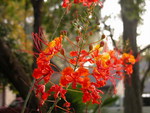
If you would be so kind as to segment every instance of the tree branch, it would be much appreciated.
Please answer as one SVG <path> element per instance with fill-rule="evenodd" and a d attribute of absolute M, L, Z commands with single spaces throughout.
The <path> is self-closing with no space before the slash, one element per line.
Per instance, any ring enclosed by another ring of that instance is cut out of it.
<path fill-rule="evenodd" d="M 138 52 L 140 53 L 140 54 L 146 50 L 150 48 L 150 45 L 147 46 Z"/>
<path fill-rule="evenodd" d="M 31 85 L 31 81 L 29 76 L 27 76 L 25 71 L 24 70 L 22 65 L 18 60 L 9 47 L 1 37 L 0 40 L 0 72 L 1 72 L 8 78 L 18 91 L 21 96 L 25 99 L 28 93 L 30 85 Z M 37 109 L 37 105 L 38 103 L 36 97 L 33 95 L 31 98 L 31 99 L 30 103 L 28 103 L 30 108 L 35 110 Z"/>
<path fill-rule="evenodd" d="M 117 48 L 116 42 L 113 38 L 113 36 L 114 35 L 110 34 L 110 37 L 112 41 L 114 48 Z"/>

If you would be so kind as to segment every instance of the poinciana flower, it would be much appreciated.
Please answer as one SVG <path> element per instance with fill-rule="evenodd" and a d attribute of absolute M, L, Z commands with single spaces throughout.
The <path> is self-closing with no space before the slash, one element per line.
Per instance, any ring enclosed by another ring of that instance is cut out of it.
<path fill-rule="evenodd" d="M 83 95 L 82 94 L 82 99 L 83 103 L 91 102 L 94 104 L 100 104 L 101 102 L 101 95 L 104 94 L 99 88 L 103 87 L 108 83 L 106 82 L 111 81 L 114 87 L 114 91 L 115 91 L 116 85 L 116 80 L 118 79 L 122 79 L 124 75 L 129 74 L 129 76 L 133 72 L 132 68 L 136 61 L 133 55 L 129 53 L 123 53 L 123 54 L 115 50 L 113 50 L 109 51 L 107 47 L 104 46 L 106 45 L 103 40 L 105 37 L 105 35 L 102 35 L 102 37 L 99 41 L 95 42 L 100 44 L 97 44 L 94 48 L 91 42 L 88 45 L 88 41 L 84 41 L 89 36 L 85 37 L 85 35 L 80 32 L 76 38 L 76 43 L 78 44 L 74 44 L 69 38 L 65 36 L 66 32 L 64 36 L 56 37 L 55 39 L 48 43 L 42 40 L 38 34 L 33 34 L 35 38 L 40 41 L 47 46 L 44 50 L 39 50 L 40 54 L 39 52 L 36 62 L 37 66 L 34 70 L 32 75 L 35 79 L 34 89 L 37 97 L 40 99 L 40 105 L 43 105 L 50 95 L 55 97 L 55 101 L 59 99 L 60 98 L 61 98 L 65 101 L 64 105 L 68 110 L 70 106 L 70 103 L 66 100 L 66 96 L 65 96 L 70 87 L 68 86 L 72 86 L 73 90 L 73 91 L 80 90 L 80 91 Z M 60 79 L 59 84 L 56 84 L 52 82 L 51 77 L 55 72 L 52 68 L 51 65 L 50 61 L 54 56 L 58 56 L 70 64 L 59 72 L 57 72 L 61 75 Z M 81 3 L 86 6 L 90 6 L 93 4 L 97 4 L 100 2 L 97 0 L 75 0 L 72 2 L 71 0 L 64 0 L 63 3 L 63 7 L 67 7 L 73 3 L 77 3 L 75 4 Z M 62 39 L 63 37 L 67 39 L 72 45 L 73 46 L 77 47 L 77 49 L 73 49 L 75 50 L 68 52 L 71 53 L 67 56 L 63 47 L 62 49 Z M 89 45 L 89 50 L 87 50 L 86 51 L 84 43 L 87 42 L 88 47 Z M 45 87 L 49 83 L 51 84 L 49 89 L 47 91 Z M 84 66 L 87 62 L 91 64 L 91 66 Z M 38 43 L 34 44 L 38 46 Z M 126 74 L 123 73 L 126 72 Z M 56 104 L 55 102 L 53 103 Z"/>
<path fill-rule="evenodd" d="M 83 98 L 82 98 L 84 103 L 92 101 L 93 105 L 95 102 L 96 104 L 100 104 L 101 102 L 100 98 L 101 99 L 100 93 L 103 94 L 103 92 L 95 87 L 95 86 L 92 85 L 87 88 L 83 88 L 81 89 L 83 92 Z"/>
<path fill-rule="evenodd" d="M 62 36 L 56 38 L 52 41 L 50 43 L 46 44 L 47 46 L 39 55 L 37 59 L 37 67 L 38 68 L 34 69 L 33 76 L 37 81 L 35 85 L 37 86 L 36 93 L 37 96 L 38 94 L 41 99 L 40 104 L 44 104 L 45 100 L 54 92 L 54 97 L 57 98 L 62 98 L 67 102 L 63 105 L 70 106 L 66 100 L 65 94 L 67 93 L 67 88 L 71 83 L 73 89 L 76 89 L 78 84 L 79 86 L 80 84 L 81 88 L 77 90 L 81 90 L 83 94 L 83 102 L 90 102 L 99 104 L 101 102 L 101 98 L 100 94 L 104 94 L 103 93 L 99 88 L 105 86 L 108 80 L 110 80 L 113 84 L 115 89 L 116 83 L 116 79 L 121 79 L 123 75 L 123 70 L 124 68 L 127 74 L 131 74 L 132 72 L 132 66 L 135 62 L 135 59 L 133 55 L 125 53 L 123 55 L 117 51 L 112 51 L 102 52 L 101 49 L 100 45 L 98 45 L 94 48 L 90 49 L 90 51 L 89 52 L 83 49 L 84 50 L 78 51 L 72 51 L 70 52 L 71 60 L 70 58 L 70 63 L 74 65 L 76 67 L 68 67 L 64 68 L 61 72 L 60 85 L 54 84 L 53 85 L 48 91 L 45 91 L 45 89 L 41 90 L 41 86 L 46 86 L 42 85 L 38 85 L 39 80 L 44 80 L 46 85 L 50 80 L 50 77 L 54 72 L 51 67 L 50 61 L 52 57 L 56 55 L 59 51 L 64 57 L 64 49 L 62 52 Z M 93 64 L 92 68 L 92 72 L 90 72 L 86 67 L 85 69 L 84 65 L 87 61 Z M 92 75 L 95 80 L 95 81 L 90 80 Z"/>
<path fill-rule="evenodd" d="M 103 87 L 109 79 L 113 84 L 115 89 L 115 86 L 116 84 L 115 79 L 118 77 L 114 77 L 119 75 L 115 72 L 118 72 L 115 70 L 122 71 L 121 64 L 119 61 L 120 60 L 119 57 L 114 55 L 112 57 L 110 54 L 112 51 L 109 52 L 101 54 L 98 54 L 98 55 L 94 57 L 96 64 L 96 66 L 93 71 L 93 75 L 96 80 L 95 85 L 101 87 Z M 118 68 L 117 69 L 117 64 L 120 67 Z"/>
<path fill-rule="evenodd" d="M 65 95 L 67 91 L 65 90 L 60 86 L 56 84 L 57 85 L 53 85 L 48 92 L 56 92 L 54 94 L 54 98 L 57 99 L 59 97 L 61 97 L 66 100 L 66 99 Z"/>
<path fill-rule="evenodd" d="M 62 86 L 66 86 L 70 83 L 72 83 L 72 88 L 74 88 L 75 89 L 77 85 L 78 84 L 82 84 L 83 80 L 83 76 L 84 77 L 89 75 L 89 71 L 86 69 L 82 67 L 81 67 L 76 71 L 72 70 L 74 69 L 70 67 L 65 68 L 62 72 L 62 76 L 60 80 L 60 83 Z"/>
<path fill-rule="evenodd" d="M 37 97 L 41 100 L 39 100 L 39 105 L 42 106 L 47 99 L 49 95 L 50 97 L 50 94 L 45 92 L 45 85 L 41 84 L 37 84 L 35 85 L 36 89 L 35 92 Z"/>
<path fill-rule="evenodd" d="M 84 7 L 85 6 L 89 6 L 88 7 L 92 5 L 93 4 L 97 4 L 101 6 L 102 8 L 102 2 L 98 0 L 63 0 L 62 8 L 63 6 L 65 8 L 71 5 L 72 3 L 77 4 L 82 3 Z"/>
<path fill-rule="evenodd" d="M 38 57 L 36 62 L 37 64 L 37 68 L 35 68 L 32 75 L 35 79 L 39 79 L 39 78 L 44 76 L 45 79 L 46 77 L 46 79 L 50 77 L 54 71 L 52 69 L 50 65 L 50 61 L 52 57 L 62 49 L 62 36 L 55 38 L 54 40 L 47 44 L 45 45 L 47 46 L 45 50 L 44 48 L 43 52 L 42 50 Z M 44 81 L 47 82 L 47 80 Z"/>
<path fill-rule="evenodd" d="M 125 70 L 129 75 L 131 72 L 132 66 L 135 62 L 135 58 L 130 54 L 123 54 L 123 55 L 117 51 L 109 51 L 102 53 L 100 47 L 101 46 L 97 46 L 89 52 L 82 50 L 80 52 L 76 51 L 72 51 L 70 52 L 70 56 L 74 58 L 72 59 L 70 59 L 70 63 L 75 64 L 73 65 L 77 64 L 78 68 L 75 70 L 74 71 L 72 67 L 69 67 L 65 68 L 62 72 L 62 76 L 60 80 L 61 85 L 66 87 L 70 84 L 72 84 L 72 88 L 76 88 L 77 85 L 81 85 L 81 89 L 83 92 L 83 102 L 93 101 L 91 102 L 94 103 L 99 103 L 99 102 L 95 100 L 100 99 L 100 96 L 96 96 L 92 97 L 93 94 L 99 95 L 100 91 L 102 94 L 102 91 L 98 90 L 91 90 L 92 87 L 97 88 L 99 88 L 105 86 L 107 81 L 110 80 L 114 86 L 114 89 L 116 86 L 116 79 L 120 79 L 123 78 L 123 73 L 124 67 L 125 65 Z M 86 63 L 87 62 L 91 62 L 96 65 L 91 66 L 93 67 L 93 70 L 91 74 L 88 70 L 89 69 L 84 68 L 84 63 Z M 95 82 L 90 79 L 91 75 L 92 76 L 95 78 Z M 133 63 L 131 64 L 129 66 L 129 63 Z M 96 93 L 91 93 L 94 91 Z M 115 89 L 113 90 L 116 91 Z"/>
<path fill-rule="evenodd" d="M 134 65 L 136 61 L 133 55 L 125 53 L 123 53 L 122 58 L 125 71 L 128 75 L 131 75 L 133 71 L 133 68 L 132 70 L 133 67 L 133 63 Z"/>
<path fill-rule="evenodd" d="M 56 38 L 52 41 L 48 43 L 44 42 L 43 40 L 39 39 L 39 35 L 33 35 L 37 37 L 34 37 L 38 39 L 38 40 L 42 42 L 47 46 L 43 51 L 41 49 L 39 55 L 36 61 L 37 66 L 38 67 L 34 69 L 33 72 L 32 76 L 36 79 L 35 86 L 36 91 L 35 89 L 35 91 L 38 98 L 41 98 L 40 103 L 40 105 L 44 104 L 45 100 L 47 99 L 51 92 L 49 91 L 45 91 L 45 86 L 49 81 L 51 76 L 54 72 L 51 66 L 50 60 L 51 60 L 53 56 L 59 52 L 62 48 L 62 36 Z M 45 83 L 43 85 L 39 85 L 42 80 L 44 80 Z M 51 88 L 55 89 L 53 88 L 58 86 L 54 86 Z M 43 87 L 44 87 L 42 91 L 41 88 Z M 50 89 L 53 91 L 55 90 Z M 58 88 L 54 88 L 56 89 Z"/>
<path fill-rule="evenodd" d="M 87 62 L 94 63 L 92 59 L 93 58 L 89 58 L 89 52 L 88 52 L 85 50 L 81 50 L 80 52 L 78 51 L 72 51 L 70 52 L 70 56 L 74 58 L 70 59 L 70 63 L 74 65 L 76 65 L 76 63 L 81 66 L 82 66 Z"/>

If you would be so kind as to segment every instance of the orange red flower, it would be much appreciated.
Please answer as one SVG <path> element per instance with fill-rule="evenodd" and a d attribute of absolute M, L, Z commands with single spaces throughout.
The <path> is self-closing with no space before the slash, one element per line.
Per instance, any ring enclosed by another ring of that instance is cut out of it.
<path fill-rule="evenodd" d="M 89 41 L 84 41 L 88 36 L 85 37 L 85 34 L 81 31 L 77 36 L 75 39 L 76 40 L 75 44 L 68 38 L 64 37 L 74 46 L 78 48 L 73 50 L 75 51 L 70 51 L 69 55 L 65 53 L 65 49 L 63 47 L 62 49 L 62 44 L 63 36 L 57 37 L 49 43 L 43 40 L 42 40 L 41 36 L 44 34 L 35 34 L 33 33 L 34 38 L 32 39 L 37 40 L 38 40 L 35 44 L 40 53 L 38 55 L 36 62 L 37 66 L 34 70 L 32 74 L 35 80 L 34 88 L 36 96 L 40 99 L 40 105 L 43 105 L 50 95 L 53 95 L 56 101 L 57 98 L 61 98 L 65 101 L 64 105 L 68 110 L 70 106 L 70 103 L 66 100 L 66 96 L 65 96 L 71 85 L 73 89 L 69 90 L 76 91 L 80 91 L 83 95 L 82 94 L 82 99 L 83 103 L 91 102 L 91 103 L 95 104 L 100 104 L 101 102 L 101 94 L 105 94 L 98 88 L 104 87 L 107 83 L 109 81 L 111 81 L 114 87 L 114 91 L 116 91 L 115 89 L 116 85 L 116 81 L 117 79 L 121 79 L 127 74 L 130 75 L 133 73 L 133 66 L 136 62 L 136 61 L 133 55 L 128 53 L 123 53 L 123 54 L 115 50 L 113 50 L 109 51 L 106 45 L 108 44 L 103 42 L 104 37 L 105 39 L 105 35 L 102 35 L 101 39 L 95 42 L 91 43 L 87 42 Z M 59 72 L 57 72 L 61 75 L 60 79 L 59 84 L 56 84 L 51 81 L 52 75 L 55 71 L 52 69 L 50 61 L 54 56 L 58 56 L 70 64 Z M 103 3 L 98 0 L 63 0 L 63 2 L 62 6 L 65 8 L 69 9 L 73 3 L 76 4 L 81 4 L 88 7 L 98 5 L 96 4 L 101 4 Z M 44 50 L 40 50 L 39 41 L 44 44 L 47 46 Z M 45 87 L 49 83 L 51 84 L 49 89 L 47 91 Z M 86 62 L 91 64 L 89 66 L 85 66 Z M 89 46 L 89 50 L 85 47 L 87 45 Z M 66 31 L 61 34 L 63 34 L 67 35 Z M 99 43 L 94 47 L 93 45 L 96 43 Z M 85 45 L 83 44 L 86 43 Z M 124 72 L 126 73 L 125 75 Z"/>
<path fill-rule="evenodd" d="M 50 65 L 50 61 L 53 56 L 59 52 L 62 48 L 62 36 L 59 37 L 55 38 L 54 40 L 47 44 L 46 43 L 47 47 L 45 50 L 41 51 L 41 52 L 38 57 L 36 62 L 37 64 L 37 68 L 34 69 L 32 76 L 36 79 L 38 79 L 44 76 L 45 80 L 46 83 L 54 71 L 52 69 Z"/>
<path fill-rule="evenodd" d="M 72 4 L 72 3 L 76 4 L 80 4 L 80 3 L 84 5 L 82 6 L 88 6 L 88 7 L 92 5 L 92 4 L 96 4 L 97 6 L 97 4 L 101 6 L 102 8 L 102 2 L 98 0 L 63 0 L 63 2 L 62 7 L 65 8 Z"/>
<path fill-rule="evenodd" d="M 78 51 L 71 51 L 70 54 L 70 58 L 66 57 L 69 62 L 70 60 L 70 64 L 73 64 L 73 67 L 70 66 L 65 68 L 61 71 L 60 85 L 56 84 L 53 84 L 48 91 L 45 91 L 45 85 L 51 80 L 51 76 L 54 72 L 54 71 L 51 67 L 50 61 L 58 52 L 65 57 L 64 52 L 65 51 L 62 47 L 62 36 L 56 38 L 52 41 L 48 43 L 44 43 L 47 47 L 42 51 L 40 51 L 40 53 L 38 57 L 36 62 L 37 64 L 37 68 L 35 68 L 32 75 L 36 80 L 35 87 L 36 85 L 35 91 L 38 98 L 41 98 L 40 103 L 40 105 L 43 105 L 45 101 L 48 97 L 49 96 L 53 94 L 55 99 L 58 98 L 62 98 L 67 102 L 63 105 L 68 108 L 70 104 L 66 99 L 65 95 L 67 92 L 67 88 L 72 84 L 72 88 L 76 90 L 80 90 L 83 94 L 82 99 L 84 103 L 89 102 L 100 104 L 101 100 L 101 98 L 100 94 L 104 94 L 103 93 L 99 88 L 105 86 L 108 80 L 111 81 L 114 87 L 114 91 L 117 91 L 115 90 L 116 84 L 116 79 L 120 79 L 123 78 L 124 74 L 123 75 L 124 70 L 128 75 L 132 74 L 133 70 L 133 65 L 136 61 L 133 55 L 126 53 L 121 54 L 120 52 L 114 50 L 112 51 L 108 51 L 102 52 L 102 47 L 99 45 L 87 51 L 84 49 L 82 49 Z M 90 70 L 83 65 L 88 62 L 91 63 L 92 67 L 91 70 Z M 44 80 L 44 84 L 39 83 L 42 80 Z M 76 87 L 80 85 L 80 88 Z"/>
<path fill-rule="evenodd" d="M 88 76 L 89 75 L 89 71 L 86 69 L 82 67 L 78 68 L 77 71 L 74 71 L 73 68 L 69 67 L 66 67 L 62 72 L 62 76 L 60 80 L 60 84 L 63 86 L 66 86 L 70 83 L 72 83 L 72 88 L 76 89 L 77 84 L 82 84 L 84 80 L 83 81 L 83 77 Z"/>
<path fill-rule="evenodd" d="M 133 55 L 125 53 L 122 55 L 122 59 L 124 67 L 125 72 L 129 75 L 131 75 L 133 72 L 133 63 L 134 65 L 136 61 Z"/>

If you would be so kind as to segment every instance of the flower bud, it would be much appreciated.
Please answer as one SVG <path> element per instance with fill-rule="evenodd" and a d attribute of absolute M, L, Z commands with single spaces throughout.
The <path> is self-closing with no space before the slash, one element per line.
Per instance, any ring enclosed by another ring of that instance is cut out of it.
<path fill-rule="evenodd" d="M 59 33 L 62 35 L 67 35 L 67 31 L 65 30 L 63 30 Z"/>
<path fill-rule="evenodd" d="M 45 85 L 39 85 L 37 86 L 38 92 L 43 93 L 45 92 Z"/>
<path fill-rule="evenodd" d="M 93 45 L 91 43 L 89 46 L 89 51 L 93 50 Z"/>
<path fill-rule="evenodd" d="M 76 37 L 76 42 L 78 43 L 80 41 L 81 37 L 79 36 Z"/>
<path fill-rule="evenodd" d="M 81 26 L 80 25 L 76 26 L 78 27 L 79 30 Z"/>
<path fill-rule="evenodd" d="M 67 102 L 63 104 L 63 106 L 69 108 L 71 104 L 68 102 Z"/>
<path fill-rule="evenodd" d="M 100 43 L 100 47 L 103 47 L 104 45 L 104 41 L 101 41 Z"/>
<path fill-rule="evenodd" d="M 89 35 L 92 36 L 93 34 L 93 32 L 89 32 Z"/>
<path fill-rule="evenodd" d="M 65 52 L 66 51 L 62 48 L 60 51 L 60 54 L 64 56 Z"/>
<path fill-rule="evenodd" d="M 101 39 L 104 39 L 106 36 L 103 34 L 101 37 Z"/>
<path fill-rule="evenodd" d="M 100 25 L 99 21 L 97 24 L 98 25 Z"/>

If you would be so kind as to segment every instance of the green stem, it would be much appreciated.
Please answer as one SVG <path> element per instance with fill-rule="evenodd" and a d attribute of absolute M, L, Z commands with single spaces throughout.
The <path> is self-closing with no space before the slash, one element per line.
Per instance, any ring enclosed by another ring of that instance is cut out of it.
<path fill-rule="evenodd" d="M 32 92 L 32 88 L 34 87 L 35 80 L 34 80 L 31 86 L 26 98 L 24 103 L 23 108 L 21 112 L 22 113 L 26 112 L 25 111 L 26 106 Z"/>
<path fill-rule="evenodd" d="M 76 70 L 78 63 L 78 61 L 80 57 L 81 51 L 83 46 L 83 42 L 82 42 L 80 47 L 78 57 L 77 55 L 76 65 L 74 67 L 74 72 Z"/>
<path fill-rule="evenodd" d="M 51 113 L 54 108 L 61 99 L 62 98 L 58 98 L 53 105 L 52 105 L 47 113 Z"/>
<path fill-rule="evenodd" d="M 66 89 L 69 91 L 82 93 L 81 91 L 70 89 Z"/>
<path fill-rule="evenodd" d="M 66 10 L 65 9 L 61 17 L 59 22 L 58 23 L 54 32 L 52 35 L 52 39 L 54 39 L 54 37 L 56 33 L 56 32 L 60 25 L 65 14 L 66 14 Z"/>

